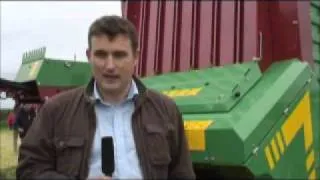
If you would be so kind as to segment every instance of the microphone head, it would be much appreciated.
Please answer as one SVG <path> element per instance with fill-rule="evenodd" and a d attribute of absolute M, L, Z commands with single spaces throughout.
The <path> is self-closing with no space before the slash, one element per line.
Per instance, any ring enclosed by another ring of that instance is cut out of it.
<path fill-rule="evenodd" d="M 103 136 L 101 143 L 101 157 L 102 163 L 101 161 L 102 167 L 102 171 L 106 176 L 110 176 L 111 178 L 113 171 L 114 173 L 114 165 L 115 167 L 114 158 L 114 148 L 113 141 L 112 137 L 108 136 L 104 137 Z"/>

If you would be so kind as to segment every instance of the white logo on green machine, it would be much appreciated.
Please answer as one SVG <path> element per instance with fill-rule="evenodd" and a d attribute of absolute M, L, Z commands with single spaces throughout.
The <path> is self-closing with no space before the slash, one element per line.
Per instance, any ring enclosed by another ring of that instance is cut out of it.
<path fill-rule="evenodd" d="M 36 76 L 39 70 L 41 63 L 41 61 L 37 61 L 31 64 L 31 68 L 29 72 L 29 77 L 30 79 L 34 79 Z"/>

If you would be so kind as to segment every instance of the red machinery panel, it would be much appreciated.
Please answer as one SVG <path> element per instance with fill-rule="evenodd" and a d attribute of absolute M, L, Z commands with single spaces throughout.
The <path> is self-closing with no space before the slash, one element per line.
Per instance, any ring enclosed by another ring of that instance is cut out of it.
<path fill-rule="evenodd" d="M 46 99 L 44 98 L 47 97 L 49 98 L 63 91 L 68 90 L 73 88 L 71 87 L 67 88 L 63 87 L 49 87 L 43 86 L 39 88 L 39 93 L 40 91 L 39 95 L 42 99 Z"/>
<path fill-rule="evenodd" d="M 240 63 L 244 61 L 250 61 L 256 57 L 263 59 L 260 63 L 263 70 L 267 68 L 273 61 L 297 57 L 311 62 L 312 58 L 310 18 L 308 13 L 310 6 L 309 1 L 269 1 L 197 1 L 142 1 L 122 2 L 123 16 L 126 17 L 134 23 L 139 31 L 141 56 L 139 64 L 136 73 L 141 76 L 160 74 L 168 72 L 181 71 L 217 66 L 233 63 Z"/>
<path fill-rule="evenodd" d="M 313 65 L 312 50 L 311 18 L 310 17 L 310 1 L 279 1 L 276 3 L 272 3 L 272 7 L 270 9 L 270 14 L 272 19 L 271 23 L 272 33 L 272 53 L 272 57 L 273 61 L 279 61 L 279 60 L 297 57 Z"/>

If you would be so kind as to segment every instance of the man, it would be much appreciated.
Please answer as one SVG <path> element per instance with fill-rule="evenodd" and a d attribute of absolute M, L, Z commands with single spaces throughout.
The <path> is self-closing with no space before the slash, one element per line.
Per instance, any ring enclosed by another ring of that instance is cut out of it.
<path fill-rule="evenodd" d="M 15 122 L 15 116 L 14 111 L 10 111 L 8 114 L 7 119 L 7 124 L 9 129 L 12 130 Z"/>
<path fill-rule="evenodd" d="M 87 56 L 92 68 L 93 77 L 86 87 L 77 88 L 60 94 L 48 100 L 42 108 L 21 145 L 19 161 L 16 174 L 18 179 L 40 178 L 45 179 L 130 179 L 167 179 L 171 178 L 186 179 L 195 179 L 187 143 L 184 132 L 182 117 L 174 102 L 165 96 L 146 88 L 133 74 L 139 57 L 137 33 L 132 23 L 120 17 L 114 16 L 105 16 L 98 19 L 89 28 Z M 114 157 L 115 167 L 112 177 L 108 177 L 101 172 L 101 138 L 105 136 L 112 136 L 114 143 Z"/>
<path fill-rule="evenodd" d="M 18 128 L 20 139 L 23 139 L 27 133 L 35 117 L 35 110 L 33 106 L 31 105 L 21 104 L 21 105 L 17 114 L 16 119 L 16 124 Z"/>
<path fill-rule="evenodd" d="M 18 129 L 16 121 L 16 116 L 18 108 L 18 107 L 17 103 L 16 103 L 13 109 L 14 110 L 9 113 L 7 121 L 8 123 L 9 128 L 13 131 L 13 146 L 14 152 L 17 152 L 18 138 Z"/>

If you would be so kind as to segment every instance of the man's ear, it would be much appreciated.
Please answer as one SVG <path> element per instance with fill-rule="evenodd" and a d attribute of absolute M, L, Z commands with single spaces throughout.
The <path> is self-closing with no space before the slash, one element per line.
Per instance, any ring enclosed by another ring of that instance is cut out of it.
<path fill-rule="evenodd" d="M 134 61 L 134 65 L 135 67 L 138 63 L 140 55 L 140 51 L 138 48 L 135 53 Z"/>
<path fill-rule="evenodd" d="M 91 52 L 90 48 L 87 48 L 86 51 L 86 55 L 89 63 L 91 63 L 91 55 L 90 50 Z"/>

